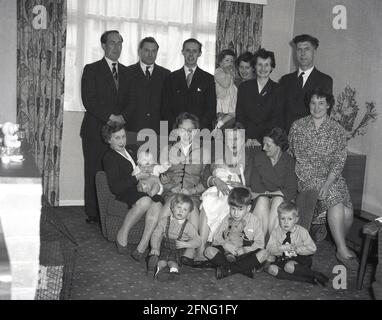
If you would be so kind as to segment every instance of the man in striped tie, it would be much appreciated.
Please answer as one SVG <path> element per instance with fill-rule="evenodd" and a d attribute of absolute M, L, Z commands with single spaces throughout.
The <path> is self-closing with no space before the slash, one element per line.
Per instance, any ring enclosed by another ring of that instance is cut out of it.
<path fill-rule="evenodd" d="M 180 69 L 171 73 L 165 81 L 163 91 L 163 97 L 161 111 L 162 120 L 167 120 L 169 123 L 169 129 L 171 130 L 177 116 L 184 112 L 188 112 L 197 116 L 200 121 L 201 128 L 207 128 L 212 129 L 212 124 L 216 117 L 216 97 L 214 77 L 212 75 L 198 67 L 198 60 L 202 53 L 202 44 L 193 37 L 183 42 L 182 54 L 184 57 L 184 66 Z"/>
<path fill-rule="evenodd" d="M 99 217 L 95 185 L 95 176 L 97 171 L 102 170 L 102 157 L 108 146 L 102 141 L 101 134 L 101 129 L 103 125 L 111 121 L 121 123 L 125 123 L 127 116 L 124 108 L 126 104 L 126 94 L 123 90 L 119 90 L 126 80 L 126 67 L 118 62 L 122 49 L 122 45 L 123 39 L 117 30 L 111 30 L 103 33 L 101 37 L 101 45 L 104 52 L 104 57 L 99 61 L 86 65 L 83 72 L 81 83 L 81 92 L 83 104 L 86 110 L 83 120 L 80 133 L 82 140 L 82 144 L 84 159 L 84 193 L 86 220 L 89 223 L 98 223 Z"/>

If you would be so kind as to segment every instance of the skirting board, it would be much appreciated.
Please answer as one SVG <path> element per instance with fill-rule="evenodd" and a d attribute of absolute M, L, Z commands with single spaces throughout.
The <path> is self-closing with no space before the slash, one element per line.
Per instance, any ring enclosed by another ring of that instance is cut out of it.
<path fill-rule="evenodd" d="M 60 200 L 59 202 L 59 206 L 84 206 L 84 200 Z"/>

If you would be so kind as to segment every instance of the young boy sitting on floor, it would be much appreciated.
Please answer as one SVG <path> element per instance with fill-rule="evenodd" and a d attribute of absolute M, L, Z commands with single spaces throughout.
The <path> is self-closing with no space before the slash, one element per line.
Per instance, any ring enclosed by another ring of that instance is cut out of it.
<path fill-rule="evenodd" d="M 316 246 L 306 229 L 297 224 L 298 220 L 298 210 L 295 204 L 284 202 L 279 205 L 277 210 L 278 214 L 279 224 L 273 231 L 267 245 L 267 250 L 270 256 L 269 261 L 275 260 L 268 267 L 268 273 L 280 279 L 287 279 L 296 281 L 307 282 L 314 284 L 320 283 L 324 287 L 329 280 L 325 275 L 317 271 L 311 270 L 312 262 L 312 257 L 316 250 Z"/>
<path fill-rule="evenodd" d="M 196 229 L 186 218 L 194 208 L 193 200 L 189 196 L 181 194 L 176 194 L 171 201 L 171 215 L 167 217 L 161 218 L 151 237 L 151 250 L 148 262 L 148 273 L 151 274 L 160 281 L 177 280 L 179 275 L 179 270 L 180 258 L 185 248 L 198 248 L 201 244 L 201 240 Z"/>
<path fill-rule="evenodd" d="M 212 245 L 206 248 L 204 254 L 216 268 L 216 278 L 221 279 L 236 273 L 240 273 L 253 278 L 253 272 L 264 264 L 268 256 L 267 252 L 264 248 L 264 236 L 260 222 L 257 217 L 250 212 L 252 199 L 251 193 L 246 187 L 237 187 L 232 189 L 228 197 L 228 201 L 230 208 L 230 214 L 224 218 L 213 239 Z M 227 235 L 232 227 L 232 221 L 243 223 L 244 227 L 243 241 L 242 246 L 236 247 L 231 241 Z M 235 261 L 228 261 L 226 252 L 235 257 Z"/>

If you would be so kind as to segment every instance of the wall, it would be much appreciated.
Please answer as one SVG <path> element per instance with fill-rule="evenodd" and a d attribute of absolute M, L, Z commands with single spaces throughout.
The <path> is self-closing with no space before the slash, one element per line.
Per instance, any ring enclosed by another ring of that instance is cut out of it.
<path fill-rule="evenodd" d="M 366 101 L 375 101 L 378 110 L 381 110 L 382 102 L 382 92 L 380 88 L 382 81 L 382 56 L 381 52 L 382 42 L 379 32 L 382 28 L 382 1 L 378 0 L 361 1 L 357 0 L 344 0 L 340 1 L 332 0 L 321 1 L 313 0 L 296 0 L 296 9 L 294 34 L 309 33 L 318 37 L 320 41 L 320 45 L 317 51 L 316 62 L 318 69 L 331 75 L 334 80 L 334 90 L 335 98 L 348 84 L 357 91 L 356 100 L 362 113 Z M 350 141 L 349 146 L 350 150 L 366 154 L 367 158 L 363 202 L 363 209 L 382 216 L 382 183 L 380 178 L 382 174 L 382 167 L 380 163 L 382 155 L 382 113 L 380 112 L 379 119 L 369 127 L 366 136 L 356 138 Z M 332 26 L 333 15 L 332 10 L 334 6 L 340 4 L 347 8 L 347 30 L 334 30 Z"/>
<path fill-rule="evenodd" d="M 60 187 L 60 205 L 83 205 L 83 162 L 81 142 L 79 134 L 81 123 L 83 116 L 83 112 L 64 112 L 63 142 L 61 158 Z M 268 0 L 268 4 L 264 8 L 263 31 L 263 42 L 262 46 L 275 52 L 277 65 L 275 70 L 273 71 L 272 78 L 277 81 L 281 76 L 290 71 L 290 61 L 291 49 L 288 43 L 292 37 L 294 14 L 295 0 Z"/>
<path fill-rule="evenodd" d="M 82 121 L 84 114 L 83 112 L 64 112 L 63 127 L 63 135 L 61 159 L 60 172 L 60 205 L 84 205 L 84 192 L 83 161 L 82 146 L 81 139 L 79 134 Z"/>
<path fill-rule="evenodd" d="M 292 51 L 289 43 L 293 36 L 294 15 L 296 0 L 269 0 L 267 5 L 264 7 L 263 16 L 263 24 L 262 47 L 268 50 L 275 51 L 276 67 L 272 72 L 271 77 L 274 81 L 278 81 L 284 73 L 289 73 L 290 68 L 291 54 Z"/>
<path fill-rule="evenodd" d="M 0 43 L 2 44 L 0 47 L 0 54 L 2 65 L 0 75 L 0 86 L 1 90 L 0 101 L 0 123 L 3 123 L 7 121 L 16 122 L 16 84 L 17 56 L 16 52 L 17 44 L 17 2 L 13 0 L 0 0 L 0 10 L 1 14 L 0 25 Z"/>

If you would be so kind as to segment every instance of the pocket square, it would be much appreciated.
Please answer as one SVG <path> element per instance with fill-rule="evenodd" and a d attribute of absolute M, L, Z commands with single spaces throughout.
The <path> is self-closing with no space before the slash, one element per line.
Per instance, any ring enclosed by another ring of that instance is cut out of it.
<path fill-rule="evenodd" d="M 199 92 L 201 92 L 203 91 L 199 88 L 197 88 L 198 93 Z"/>
<path fill-rule="evenodd" d="M 266 91 L 262 93 L 262 96 L 264 96 L 268 93 Z"/>

